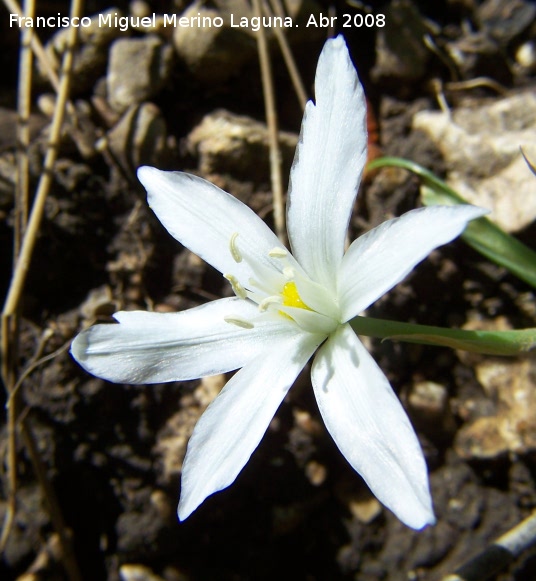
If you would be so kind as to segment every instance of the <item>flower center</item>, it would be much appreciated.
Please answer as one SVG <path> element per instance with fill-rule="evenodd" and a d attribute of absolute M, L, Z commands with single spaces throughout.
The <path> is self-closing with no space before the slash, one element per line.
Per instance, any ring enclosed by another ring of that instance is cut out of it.
<path fill-rule="evenodd" d="M 234 262 L 238 264 L 243 261 L 247 263 L 254 277 L 250 278 L 246 281 L 239 281 L 237 277 L 231 274 L 224 274 L 225 278 L 230 282 L 234 292 L 239 298 L 253 301 L 258 305 L 259 317 L 266 313 L 277 313 L 284 318 L 292 320 L 305 331 L 329 335 L 339 324 L 338 308 L 328 291 L 316 283 L 308 279 L 301 273 L 296 272 L 295 264 L 290 260 L 288 251 L 281 247 L 275 247 L 268 252 L 268 257 L 273 260 L 271 264 L 260 261 L 254 261 L 238 247 L 238 233 L 232 233 L 229 246 Z M 256 317 L 247 321 L 231 313 L 223 319 L 229 323 L 245 328 L 253 328 Z M 300 294 L 298 287 L 307 298 L 306 303 Z"/>
<path fill-rule="evenodd" d="M 304 303 L 299 294 L 295 282 L 289 282 L 284 285 L 282 292 L 283 304 L 284 306 L 295 307 L 304 309 L 309 310 L 313 310 Z"/>

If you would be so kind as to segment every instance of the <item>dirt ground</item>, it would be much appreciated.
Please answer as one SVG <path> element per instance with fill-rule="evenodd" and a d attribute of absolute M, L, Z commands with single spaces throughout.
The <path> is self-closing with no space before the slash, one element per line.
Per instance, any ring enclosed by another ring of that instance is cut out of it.
<path fill-rule="evenodd" d="M 95 51 L 76 71 L 72 94 L 77 123 L 68 118 L 22 302 L 17 375 L 44 356 L 59 352 L 35 365 L 20 385 L 20 406 L 72 537 L 74 555 L 84 581 L 145 581 L 348 580 L 369 581 L 440 580 L 528 515 L 536 506 L 536 422 L 513 408 L 503 390 L 528 390 L 536 384 L 535 358 L 504 360 L 405 343 L 370 341 L 372 353 L 401 398 L 417 430 L 428 462 L 437 524 L 419 533 L 408 529 L 375 500 L 360 477 L 348 465 L 325 430 L 313 397 L 308 373 L 304 372 L 279 410 L 255 454 L 232 486 L 210 498 L 183 524 L 176 517 L 182 457 L 193 425 L 227 378 L 143 386 L 115 385 L 87 375 L 71 358 L 66 347 L 79 330 L 121 309 L 182 310 L 231 293 L 228 283 L 170 237 L 151 212 L 133 170 L 142 163 L 200 174 L 245 201 L 272 226 L 268 157 L 262 91 L 253 32 L 227 28 L 202 55 L 191 38 L 186 50 L 168 29 L 152 31 L 130 29 L 98 41 L 83 39 L 81 46 Z M 536 36 L 533 3 L 465 0 L 320 4 L 297 0 L 288 4 L 296 20 L 319 12 L 339 15 L 334 32 L 345 34 L 369 100 L 371 152 L 408 158 L 445 177 L 450 169 L 444 154 L 428 135 L 411 127 L 417 111 L 438 111 L 438 86 L 450 107 L 488 105 L 535 88 Z M 535 327 L 534 289 L 458 241 L 433 252 L 406 280 L 373 306 L 370 316 L 452 327 L 465 325 L 516 328 Z M 17 438 L 17 514 L 0 563 L 1 579 L 67 580 L 47 504 L 23 439 Z M 15 128 L 19 38 L 4 9 L 0 14 L 2 81 L 0 96 L 0 289 L 4 297 L 12 274 L 13 211 L 16 140 Z M 420 204 L 418 180 L 402 171 L 385 170 L 365 176 L 350 227 L 351 238 Z M 291 162 L 302 113 L 276 43 L 272 37 L 274 77 L 286 176 Z M 52 101 L 50 84 L 36 71 L 32 96 L 30 164 L 33 192 L 41 174 Z M 329 29 L 302 27 L 287 34 L 307 91 L 310 95 L 316 60 Z M 536 579 L 536 554 L 528 552 L 495 578 L 503 581 Z M 116 10 L 183 14 L 188 3 L 159 0 L 144 6 L 118 2 Z M 385 14 L 388 27 L 343 27 L 345 15 Z M 38 15 L 68 14 L 67 2 L 37 0 Z M 245 9 L 238 0 L 193 6 L 222 14 Z M 533 220 L 514 233 L 534 249 L 536 228 Z M 0 474 L 0 518 L 7 509 L 8 478 L 5 469 Z M 237 129 L 239 137 L 214 143 L 225 119 Z M 7 418 L 1 418 L 0 447 L 5 467 L 8 447 Z M 113 48 L 126 39 L 142 39 L 138 54 Z M 124 78 L 140 76 L 147 61 L 147 74 L 125 98 Z M 111 7 L 97 0 L 86 4 L 87 16 Z M 483 77 L 493 80 L 460 88 L 449 84 Z M 54 28 L 35 29 L 42 41 L 52 43 Z M 510 440 L 498 428 L 507 420 Z"/>

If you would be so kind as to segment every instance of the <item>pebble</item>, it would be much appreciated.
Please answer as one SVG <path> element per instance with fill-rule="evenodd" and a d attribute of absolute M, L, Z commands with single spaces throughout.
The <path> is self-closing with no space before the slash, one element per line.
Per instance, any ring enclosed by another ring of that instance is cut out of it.
<path fill-rule="evenodd" d="M 106 142 L 107 146 L 121 166 L 123 170 L 133 174 L 137 168 L 143 165 L 159 166 L 166 155 L 167 149 L 167 132 L 166 123 L 158 107 L 152 103 L 143 103 L 139 105 L 132 105 L 124 114 L 113 128 L 107 133 Z"/>
<path fill-rule="evenodd" d="M 222 27 L 208 26 L 176 27 L 173 36 L 174 47 L 179 57 L 194 77 L 199 81 L 205 84 L 219 84 L 238 74 L 244 64 L 257 58 L 256 42 L 252 35 L 239 28 L 231 28 L 225 13 L 211 8 L 207 8 L 196 2 L 184 11 L 180 17 L 188 19 L 199 18 L 207 18 L 206 22 L 213 21 L 217 17 L 222 18 L 224 23 Z"/>
<path fill-rule="evenodd" d="M 423 381 L 415 384 L 412 388 L 409 398 L 409 403 L 413 411 L 417 411 L 430 419 L 439 420 L 443 415 L 447 408 L 448 394 L 445 386 L 431 381 Z"/>
<path fill-rule="evenodd" d="M 496 40 L 502 47 L 506 47 L 533 24 L 536 18 L 536 6 L 533 1 L 521 0 L 486 0 L 479 5 L 476 11 L 477 21 L 490 37 Z"/>
<path fill-rule="evenodd" d="M 187 139 L 187 146 L 190 153 L 199 157 L 199 169 L 203 174 L 220 173 L 228 173 L 238 178 L 251 179 L 258 182 L 269 180 L 269 146 L 268 131 L 266 125 L 245 116 L 236 115 L 224 110 L 218 110 L 202 118 L 201 122 L 189 135 Z M 283 175 L 288 175 L 293 158 L 298 139 L 296 134 L 285 132 L 280 132 L 280 148 L 283 165 Z"/>
<path fill-rule="evenodd" d="M 534 72 L 536 69 L 536 43 L 532 40 L 525 42 L 518 47 L 515 54 L 516 63 L 521 67 L 528 72 Z"/>
<path fill-rule="evenodd" d="M 124 564 L 119 568 L 119 573 L 121 581 L 165 581 L 163 578 L 157 575 L 147 566 L 139 564 Z"/>
<path fill-rule="evenodd" d="M 78 47 L 75 53 L 72 72 L 71 95 L 79 95 L 91 89 L 99 77 L 105 73 L 109 47 L 113 41 L 124 34 L 120 29 L 112 26 L 100 26 L 99 17 L 109 14 L 121 16 L 123 12 L 118 8 L 110 8 L 110 9 L 90 17 L 91 26 L 81 26 L 78 30 Z M 45 50 L 54 63 L 60 62 L 68 43 L 70 28 L 63 28 L 53 35 L 45 46 Z M 47 80 L 46 72 L 40 66 L 38 60 L 38 81 L 43 82 Z"/>
<path fill-rule="evenodd" d="M 526 454 L 536 452 L 536 429 L 534 425 L 534 419 L 536 412 L 536 397 L 533 380 L 536 374 L 536 359 L 532 357 L 516 360 L 487 359 L 477 366 L 476 375 L 488 398 L 495 403 L 496 410 L 494 414 L 478 418 L 462 427 L 456 437 L 455 450 L 462 458 L 481 459 L 495 458 L 509 453 Z"/>
<path fill-rule="evenodd" d="M 413 119 L 413 128 L 422 131 L 428 135 L 442 154 L 448 169 L 447 183 L 470 203 L 492 210 L 490 218 L 508 232 L 516 232 L 526 227 L 536 219 L 536 192 L 534 176 L 528 167 L 520 151 L 521 146 L 528 159 L 536 159 L 536 147 L 533 142 L 536 129 L 536 96 L 532 90 L 492 101 L 490 104 L 478 102 L 471 106 L 461 107 L 448 113 L 425 111 L 418 112 Z"/>
<path fill-rule="evenodd" d="M 169 80 L 172 69 L 173 59 L 173 49 L 156 35 L 149 35 L 144 37 L 123 39 L 118 40 L 112 45 L 108 69 L 107 80 L 108 100 L 113 109 L 119 112 L 123 112 L 131 106 L 149 100 L 157 94 Z"/>

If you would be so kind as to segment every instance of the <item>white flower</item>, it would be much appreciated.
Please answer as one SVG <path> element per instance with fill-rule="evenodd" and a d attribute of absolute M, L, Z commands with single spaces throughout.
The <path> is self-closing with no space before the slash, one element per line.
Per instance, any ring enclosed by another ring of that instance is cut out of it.
<path fill-rule="evenodd" d="M 349 325 L 350 321 L 404 278 L 430 251 L 460 235 L 468 221 L 485 213 L 471 206 L 421 208 L 386 222 L 353 242 L 344 254 L 345 235 L 366 158 L 365 98 L 342 36 L 327 42 L 319 59 L 315 82 L 316 104 L 307 104 L 289 187 L 287 222 L 292 255 L 250 208 L 207 181 L 191 175 L 142 167 L 137 174 L 148 192 L 149 204 L 171 235 L 217 269 L 229 280 L 237 297 L 225 298 L 180 313 L 120 312 L 115 315 L 118 325 L 96 325 L 77 336 L 72 345 L 72 355 L 89 373 L 120 383 L 149 383 L 186 380 L 240 369 L 202 415 L 191 437 L 183 467 L 179 519 L 186 519 L 209 495 L 230 485 L 250 458 L 294 380 L 316 351 L 311 373 L 313 389 L 327 429 L 350 464 L 363 477 L 374 494 L 408 526 L 418 529 L 434 522 L 426 465 L 419 443 L 406 414 L 386 378 Z"/>

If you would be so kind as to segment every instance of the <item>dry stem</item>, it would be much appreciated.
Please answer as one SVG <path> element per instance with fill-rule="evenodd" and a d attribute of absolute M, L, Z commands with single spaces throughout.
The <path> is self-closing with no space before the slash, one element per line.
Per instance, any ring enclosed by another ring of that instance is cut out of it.
<path fill-rule="evenodd" d="M 28 223 L 26 229 L 25 193 L 28 189 L 27 180 L 28 165 L 24 155 L 19 158 L 19 180 L 23 180 L 17 190 L 17 218 L 16 236 L 24 234 L 20 245 L 15 241 L 15 268 L 2 313 L 2 375 L 8 394 L 8 430 L 10 434 L 10 443 L 8 453 L 8 465 L 10 489 L 5 521 L 0 542 L 1 547 L 5 546 L 15 517 L 16 503 L 16 445 L 15 434 L 18 412 L 15 386 L 17 371 L 13 356 L 16 345 L 16 336 L 18 324 L 18 310 L 44 211 L 46 199 L 52 182 L 70 84 L 70 79 L 78 30 L 75 26 L 70 28 L 68 46 L 64 54 L 56 103 L 43 170 Z M 26 446 L 39 482 L 49 506 L 51 518 L 61 540 L 64 565 L 71 581 L 80 581 L 81 575 L 73 555 L 67 531 L 55 494 L 47 478 L 46 471 L 40 458 L 32 432 L 26 418 L 22 418 L 20 423 Z M 27 46 L 35 36 L 23 35 L 23 45 L 21 51 L 21 78 L 19 84 L 19 115 L 23 125 L 18 134 L 28 143 L 29 139 L 26 132 L 30 101 L 29 97 L 31 73 L 31 54 Z M 71 19 L 82 15 L 82 0 L 71 0 Z M 14 9 L 11 0 L 4 0 L 9 9 Z M 27 11 L 33 11 L 33 4 L 27 4 Z"/>
<path fill-rule="evenodd" d="M 303 110 L 308 99 L 307 94 L 291 50 L 285 34 L 284 29 L 276 26 L 273 30 L 277 40 L 293 85 L 297 98 Z M 270 0 L 270 4 L 263 0 L 263 9 L 269 17 L 273 11 L 279 17 L 284 17 L 285 14 L 280 0 Z"/>
<path fill-rule="evenodd" d="M 276 110 L 272 71 L 268 45 L 264 29 L 261 25 L 256 35 L 259 57 L 267 123 L 269 134 L 271 181 L 273 196 L 275 230 L 278 237 L 282 242 L 286 244 L 286 237 L 282 175 L 281 166 L 281 157 L 279 144 L 277 114 Z M 262 17 L 261 0 L 253 0 L 253 8 L 256 16 Z"/>

